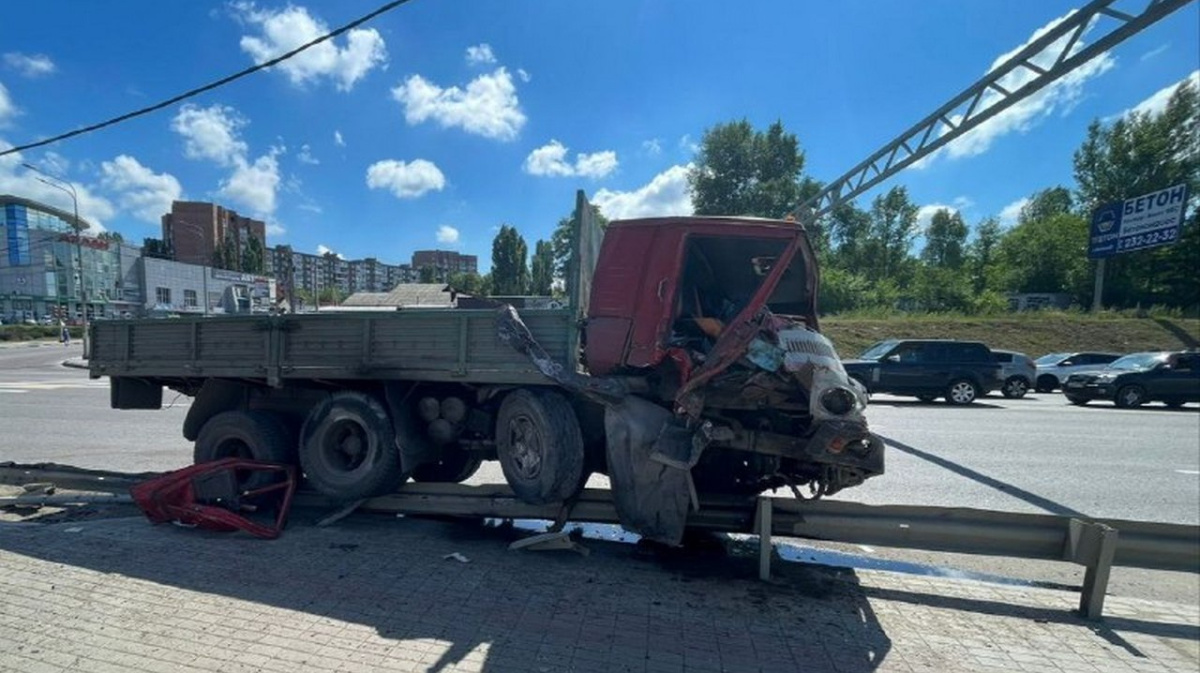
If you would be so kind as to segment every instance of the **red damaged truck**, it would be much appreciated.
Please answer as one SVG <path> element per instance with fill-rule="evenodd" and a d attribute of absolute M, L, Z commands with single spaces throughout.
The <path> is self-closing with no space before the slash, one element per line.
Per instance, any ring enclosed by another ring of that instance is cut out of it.
<path fill-rule="evenodd" d="M 716 217 L 675 217 L 614 221 L 601 232 L 590 204 L 578 194 L 567 308 L 406 309 L 374 312 L 243 316 L 100 322 L 92 326 L 91 376 L 109 376 L 112 407 L 120 409 L 158 409 L 165 387 L 195 397 L 182 427 L 199 463 L 232 456 L 298 465 L 311 489 L 345 502 L 397 490 L 405 480 L 459 482 L 470 478 L 484 460 L 499 460 L 507 483 L 519 498 L 534 505 L 570 501 L 593 472 L 608 475 L 622 526 L 649 539 L 678 544 L 690 513 L 707 495 L 754 494 L 784 486 L 808 497 L 830 495 L 883 472 L 883 443 L 866 428 L 866 394 L 844 371 L 830 342 L 817 331 L 818 268 L 804 227 L 791 221 Z"/>

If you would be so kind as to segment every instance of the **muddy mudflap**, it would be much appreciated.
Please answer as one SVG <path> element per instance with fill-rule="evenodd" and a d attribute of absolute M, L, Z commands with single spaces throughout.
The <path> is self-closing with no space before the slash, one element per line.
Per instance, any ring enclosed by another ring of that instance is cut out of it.
<path fill-rule="evenodd" d="M 667 409 L 631 395 L 619 403 L 605 407 L 606 454 L 613 496 L 621 526 L 647 539 L 671 545 L 678 545 L 682 539 L 694 493 L 689 463 L 666 459 L 656 448 L 660 438 L 670 435 L 672 415 Z"/>

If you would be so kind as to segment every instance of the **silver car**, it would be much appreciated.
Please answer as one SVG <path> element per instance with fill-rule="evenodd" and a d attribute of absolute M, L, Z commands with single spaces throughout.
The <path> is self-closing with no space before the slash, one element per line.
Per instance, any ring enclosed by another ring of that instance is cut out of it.
<path fill-rule="evenodd" d="M 1034 385 L 1037 369 L 1034 361 L 1023 353 L 1012 351 L 991 349 L 996 361 L 1001 364 L 1001 371 L 1000 375 L 1003 381 L 1000 391 L 1006 398 L 1015 399 L 1023 397 Z"/>
<path fill-rule="evenodd" d="M 1035 388 L 1037 392 L 1042 393 L 1051 392 L 1061 386 L 1071 374 L 1100 369 L 1122 356 L 1118 354 L 1099 352 L 1064 352 L 1044 355 L 1036 360 L 1037 376 L 1035 380 Z"/>

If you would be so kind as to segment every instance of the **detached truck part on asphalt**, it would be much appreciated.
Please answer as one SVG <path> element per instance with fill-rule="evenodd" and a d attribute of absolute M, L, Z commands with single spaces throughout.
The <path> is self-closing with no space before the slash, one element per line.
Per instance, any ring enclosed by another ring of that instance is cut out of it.
<path fill-rule="evenodd" d="M 351 500 L 395 491 L 405 480 L 459 482 L 470 478 L 484 460 L 499 460 L 507 482 L 520 499 L 533 504 L 569 502 L 594 471 L 608 475 L 623 527 L 669 545 L 679 542 L 689 514 L 707 493 L 752 495 L 784 485 L 807 497 L 830 495 L 883 472 L 883 443 L 866 429 L 864 391 L 844 371 L 830 342 L 817 331 L 817 265 L 804 227 L 794 222 L 743 218 L 684 217 L 616 221 L 601 233 L 582 191 L 577 198 L 567 309 L 437 309 L 98 322 L 92 325 L 91 377 L 110 376 L 111 406 L 120 409 L 159 409 L 164 386 L 195 398 L 182 427 L 198 463 L 232 456 L 299 465 L 309 486 L 332 498 Z"/>

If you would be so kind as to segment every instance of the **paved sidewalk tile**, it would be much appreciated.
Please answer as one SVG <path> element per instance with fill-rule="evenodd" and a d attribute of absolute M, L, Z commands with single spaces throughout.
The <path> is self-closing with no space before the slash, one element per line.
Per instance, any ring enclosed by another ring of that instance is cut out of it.
<path fill-rule="evenodd" d="M 358 515 L 323 530 L 298 521 L 276 542 L 147 524 L 140 517 L 45 525 L 0 523 L 0 672 L 347 671 L 514 673 L 882 671 L 1012 671 L 1058 673 L 1196 671 L 1200 666 L 1200 606 L 1110 597 L 1104 621 L 1093 624 L 1073 616 L 1078 594 L 1047 589 L 780 563 L 772 583 L 758 582 L 754 560 L 691 555 L 649 560 L 630 554 L 630 546 L 588 541 L 593 554 L 507 552 L 508 532 L 468 525 Z M 468 557 L 467 564 L 442 558 L 453 551 Z"/>

